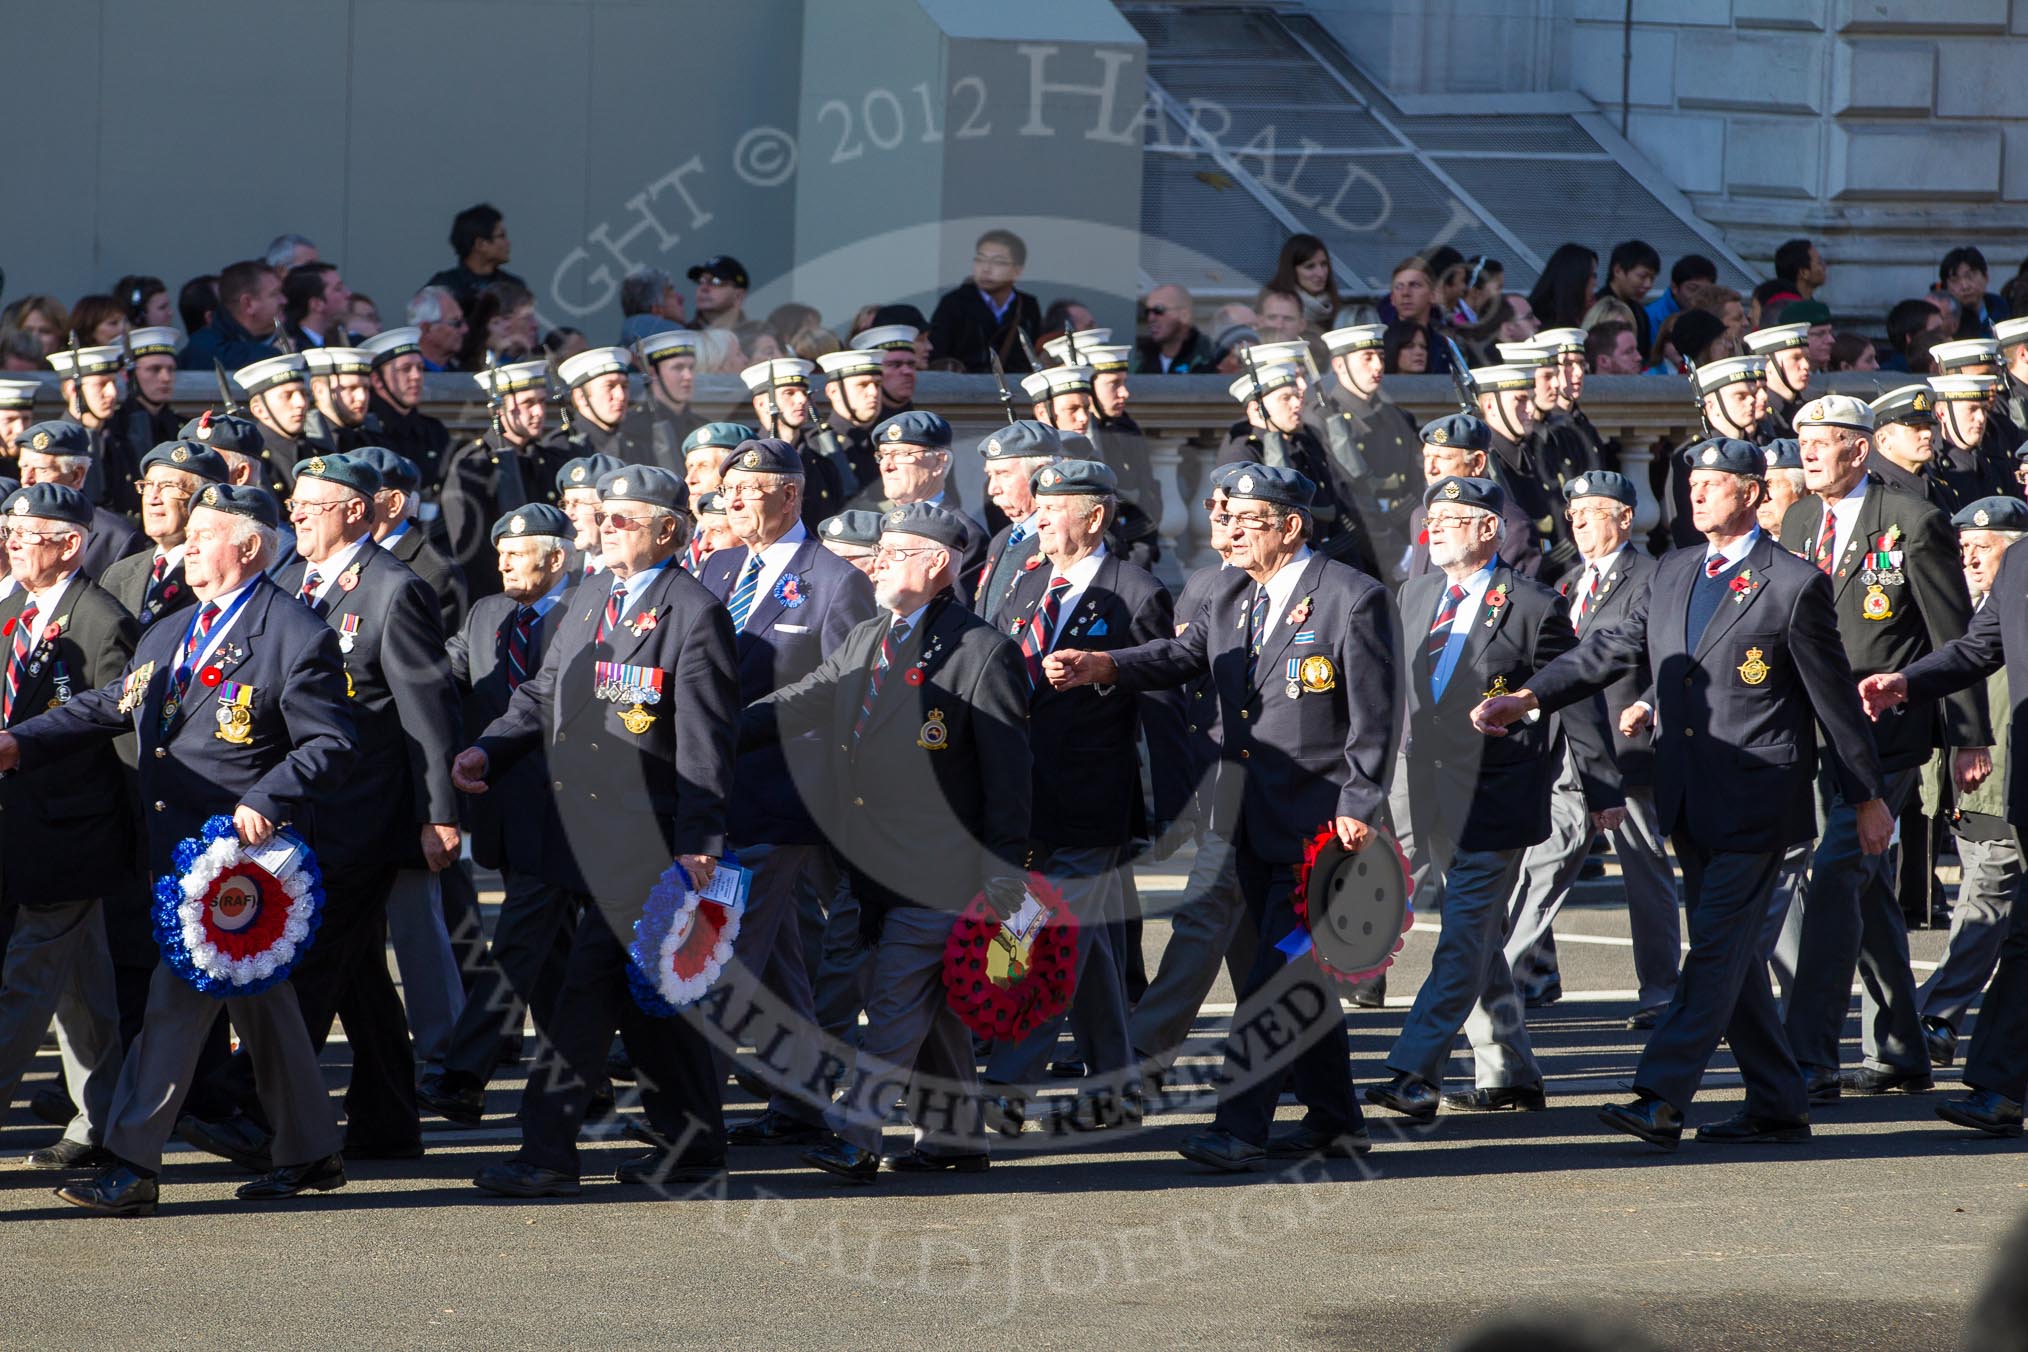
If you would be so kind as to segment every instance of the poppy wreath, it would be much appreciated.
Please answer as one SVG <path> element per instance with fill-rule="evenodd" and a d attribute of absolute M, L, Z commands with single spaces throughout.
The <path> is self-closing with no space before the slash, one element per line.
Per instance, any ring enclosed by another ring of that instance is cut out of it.
<path fill-rule="evenodd" d="M 672 1017 L 705 995 L 732 959 L 741 919 L 741 912 L 697 894 L 680 864 L 672 863 L 649 892 L 629 946 L 628 980 L 630 992 L 641 1009 L 654 1017 Z M 729 851 L 719 867 L 737 867 L 737 861 Z"/>
<path fill-rule="evenodd" d="M 319 925 L 325 896 L 319 868 L 305 845 L 301 864 L 281 880 L 250 859 L 228 816 L 212 816 L 198 835 L 179 842 L 173 853 L 174 872 L 156 879 L 152 910 L 155 939 L 167 965 L 196 990 L 217 998 L 249 996 L 284 980 L 309 947 Z"/>
<path fill-rule="evenodd" d="M 1056 888 L 1037 873 L 1028 873 L 1024 885 L 1046 913 L 1033 938 L 1025 968 L 1010 959 L 1009 978 L 1003 982 L 989 971 L 990 946 L 1000 941 L 1002 922 L 986 905 L 983 895 L 976 896 L 957 918 L 946 941 L 943 970 L 949 1006 L 971 1032 L 990 1039 L 1016 1040 L 1068 1008 L 1073 996 L 1079 923 Z"/>
<path fill-rule="evenodd" d="M 1354 984 L 1375 979 L 1391 966 L 1414 922 L 1412 894 L 1414 883 L 1405 852 L 1393 837 L 1376 833 L 1376 840 L 1383 840 L 1396 856 L 1407 880 L 1409 892 L 1404 905 L 1401 935 L 1395 942 L 1387 957 L 1374 967 L 1363 971 L 1349 972 L 1335 968 L 1326 962 L 1313 944 L 1308 951 L 1321 971 L 1343 982 Z M 1311 929 L 1307 896 L 1310 880 L 1321 851 L 1336 838 L 1335 826 L 1327 824 L 1305 843 L 1303 857 L 1295 874 L 1292 898 L 1298 933 L 1306 933 Z"/>

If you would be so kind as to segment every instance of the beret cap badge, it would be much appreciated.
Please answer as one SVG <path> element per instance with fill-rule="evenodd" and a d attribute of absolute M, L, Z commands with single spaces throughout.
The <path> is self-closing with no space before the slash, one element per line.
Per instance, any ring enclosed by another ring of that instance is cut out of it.
<path fill-rule="evenodd" d="M 1253 492 L 1255 484 L 1251 475 L 1242 475 L 1234 485 L 1242 494 Z"/>
<path fill-rule="evenodd" d="M 587 470 L 585 466 L 579 465 L 572 470 L 571 475 L 572 482 L 582 482 L 587 476 Z"/>
<path fill-rule="evenodd" d="M 1444 498 L 1454 500 L 1461 496 L 1461 487 L 1456 481 L 1445 484 L 1443 492 Z"/>
<path fill-rule="evenodd" d="M 189 452 L 186 448 L 179 446 L 171 451 L 170 458 L 173 463 L 182 463 L 188 460 L 189 456 Z"/>
<path fill-rule="evenodd" d="M 526 527 L 526 517 L 517 514 L 512 520 L 511 529 L 517 533 L 525 531 Z"/>
<path fill-rule="evenodd" d="M 31 448 L 39 451 L 47 448 L 51 441 L 50 435 L 46 432 L 38 432 L 33 439 Z"/>
<path fill-rule="evenodd" d="M 1447 429 L 1439 427 L 1430 432 L 1429 440 L 1433 445 L 1447 445 L 1449 438 Z"/>
<path fill-rule="evenodd" d="M 1986 510 L 1982 509 L 1975 513 L 1974 520 L 1975 524 L 1979 526 L 1985 526 L 1989 524 L 1991 519 L 1990 513 Z"/>
<path fill-rule="evenodd" d="M 891 441 L 901 440 L 903 433 L 901 426 L 897 424 L 889 427 L 887 434 L 887 439 Z"/>

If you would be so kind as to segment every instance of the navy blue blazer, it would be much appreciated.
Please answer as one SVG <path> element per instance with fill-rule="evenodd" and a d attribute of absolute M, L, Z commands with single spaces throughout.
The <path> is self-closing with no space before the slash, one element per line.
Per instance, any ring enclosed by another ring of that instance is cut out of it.
<path fill-rule="evenodd" d="M 2008 548 L 1988 599 L 1973 615 L 1966 633 L 1912 664 L 1903 673 L 1908 682 L 1910 701 L 1935 700 L 1962 690 L 1977 688 L 2005 665 L 2011 710 L 2006 757 L 2006 817 L 2017 829 L 2028 830 L 2028 752 L 2017 745 L 2028 702 L 2028 551 L 2016 546 Z"/>
<path fill-rule="evenodd" d="M 473 858 L 483 866 L 539 877 L 545 850 L 557 848 L 563 833 L 551 796 L 546 754 L 537 749 L 494 778 L 487 793 L 465 799 L 464 819 L 470 835 Z M 512 598 L 498 592 L 479 598 L 447 645 L 452 678 L 463 693 L 464 725 L 470 729 L 484 728 L 506 711 L 513 693 L 508 684 L 507 646 L 511 620 L 520 607 Z M 539 671 L 556 631 L 574 601 L 568 587 L 534 629 L 525 677 Z"/>

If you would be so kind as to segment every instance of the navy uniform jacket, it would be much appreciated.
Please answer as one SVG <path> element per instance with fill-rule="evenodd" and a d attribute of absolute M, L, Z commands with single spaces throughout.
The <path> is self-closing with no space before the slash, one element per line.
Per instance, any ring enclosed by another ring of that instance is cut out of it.
<path fill-rule="evenodd" d="M 1040 543 L 1038 534 L 1032 527 L 1020 542 L 1010 547 L 1009 541 L 1018 523 L 1009 523 L 994 534 L 985 552 L 973 596 L 973 610 L 994 625 L 1001 624 L 1001 607 L 1007 601 L 1029 562 L 1037 557 Z"/>
<path fill-rule="evenodd" d="M 430 542 L 422 523 L 411 520 L 407 529 L 384 546 L 392 556 L 410 568 L 430 589 L 437 601 L 442 632 L 448 635 L 458 633 L 468 602 L 467 582 L 464 570 Z"/>
<path fill-rule="evenodd" d="M 1213 797 L 1222 759 L 1220 703 L 1216 684 L 1208 670 L 1179 689 L 1185 724 L 1187 785 L 1196 798 L 1195 809 L 1200 825 L 1208 826 L 1213 818 Z M 1230 589 L 1248 589 L 1254 584 L 1242 570 L 1218 564 L 1197 570 L 1187 578 L 1174 603 L 1175 636 L 1181 636 L 1206 623 L 1206 611 L 1216 595 Z"/>
<path fill-rule="evenodd" d="M 771 590 L 758 593 L 745 625 L 735 638 L 742 703 L 750 703 L 805 678 L 838 649 L 851 631 L 876 613 L 872 583 L 852 565 L 830 552 L 813 536 L 802 540 Z M 828 780 L 825 744 L 812 732 L 790 742 L 747 750 L 738 757 L 727 829 L 735 847 L 746 844 L 813 844 L 823 840 L 807 803 L 824 799 Z M 712 595 L 727 603 L 749 556 L 744 546 L 716 551 L 705 563 L 699 580 Z"/>
<path fill-rule="evenodd" d="M 850 868 L 863 909 L 862 930 L 875 936 L 887 910 L 906 905 L 955 912 L 968 904 L 990 878 L 1019 876 L 1030 852 L 1031 748 L 1027 715 L 1027 681 L 1017 649 L 947 591 L 929 603 L 895 660 L 862 737 L 855 744 L 852 732 L 890 616 L 882 613 L 856 627 L 832 655 L 805 678 L 747 707 L 740 731 L 741 746 L 757 746 L 811 732 L 824 739 L 833 784 L 829 803 L 812 805 L 821 827 Z"/>
<path fill-rule="evenodd" d="M 160 583 L 150 587 L 155 550 L 147 548 L 112 563 L 98 579 L 98 584 L 136 618 L 143 630 L 166 616 L 175 614 L 195 604 L 195 595 L 189 588 L 180 559 L 166 571 Z"/>
<path fill-rule="evenodd" d="M 557 503 L 556 475 L 573 454 L 560 439 L 543 438 L 511 450 L 491 433 L 456 450 L 446 466 L 439 499 L 451 560 L 464 572 L 472 598 L 495 594 L 500 587 L 491 529 L 502 515 L 532 503 Z"/>
<path fill-rule="evenodd" d="M 416 409 L 404 413 L 376 392 L 369 398 L 369 417 L 378 418 L 383 436 L 379 444 L 407 458 L 419 467 L 422 484 L 434 484 L 441 480 L 449 447 L 449 432 L 443 422 Z"/>
<path fill-rule="evenodd" d="M 1145 729 L 1157 791 L 1156 834 L 1183 813 L 1190 785 L 1189 759 L 1178 698 L 1171 692 L 1140 693 L 1100 685 L 1057 690 L 1045 680 L 1029 694 L 1029 722 L 1034 764 L 1030 834 L 1041 848 L 1101 846 L 1124 848 L 1144 824 L 1138 746 Z M 1058 615 L 1059 636 L 1051 648 L 1110 651 L 1174 636 L 1172 598 L 1149 573 L 1108 553 L 1073 608 Z M 1053 569 L 1046 563 L 1022 575 L 999 618 L 1000 627 L 1018 647 L 1046 593 Z"/>
<path fill-rule="evenodd" d="M 1104 417 L 1094 408 L 1087 435 L 1099 453 L 1097 457 L 1115 471 L 1121 501 L 1139 507 L 1153 526 L 1158 528 L 1164 511 L 1161 489 L 1142 429 L 1131 415 L 1123 413 L 1116 417 Z"/>
<path fill-rule="evenodd" d="M 1183 633 L 1112 653 L 1121 686 L 1134 690 L 1184 686 L 1207 673 L 1217 691 L 1226 767 L 1239 773 L 1221 777 L 1211 827 L 1272 864 L 1298 864 L 1307 841 L 1339 815 L 1373 824 L 1381 822 L 1401 719 L 1396 624 L 1386 590 L 1365 574 L 1314 553 L 1304 565 L 1290 605 L 1270 617 L 1252 683 L 1246 679 L 1248 613 L 1253 585 L 1216 588 L 1202 612 Z M 1292 699 L 1285 694 L 1293 663 L 1299 693 Z M 1304 661 L 1312 660 L 1309 688 L 1302 681 Z M 1328 661 L 1328 673 L 1311 659 Z"/>
<path fill-rule="evenodd" d="M 670 408 L 651 391 L 645 404 L 630 411 L 623 420 L 620 431 L 625 463 L 661 467 L 680 477 L 684 474 L 683 443 L 690 433 L 705 425 L 705 420 L 688 405 L 680 411 Z"/>
<path fill-rule="evenodd" d="M 1834 566 L 1831 581 L 1839 633 L 1849 663 L 1857 677 L 1900 670 L 1964 633 L 1972 612 L 1954 528 L 1939 510 L 1918 498 L 1893 491 L 1871 477 L 1846 548 Z M 1992 742 L 1983 687 L 1974 686 L 1942 702 L 1916 701 L 1893 710 L 1872 726 L 1882 768 L 1891 772 L 1923 765 L 1938 746 L 1983 747 Z M 1813 552 L 1823 523 L 1824 501 L 1812 494 L 1793 503 L 1782 522 L 1780 543 L 1806 560 Z M 1876 566 L 1882 553 L 1900 556 L 1884 570 Z M 1881 543 L 1891 533 L 1895 537 L 1892 546 Z"/>
<path fill-rule="evenodd" d="M 486 728 L 476 744 L 490 756 L 489 780 L 496 780 L 527 755 L 546 749 L 550 786 L 564 831 L 546 854 L 538 874 L 554 886 L 596 898 L 624 941 L 649 891 L 678 854 L 724 856 L 738 707 L 738 680 L 731 627 L 723 607 L 672 560 L 640 588 L 617 629 L 594 641 L 615 577 L 603 570 L 579 585 L 547 621 L 555 629 L 541 669 L 517 688 L 505 712 Z M 637 734 L 622 721 L 636 706 L 596 696 L 597 662 L 612 662 L 663 673 L 660 701 L 639 706 L 650 722 Z"/>
<path fill-rule="evenodd" d="M 1422 448 L 1416 425 L 1406 412 L 1383 395 L 1369 401 L 1354 394 L 1341 383 L 1320 381 L 1308 390 L 1302 407 L 1302 422 L 1325 449 L 1340 480 L 1339 493 L 1357 502 L 1376 538 L 1376 550 L 1390 567 L 1400 557 L 1403 535 L 1400 517 L 1385 519 L 1378 515 L 1380 497 L 1397 504 L 1420 491 Z M 1365 468 L 1354 476 L 1355 461 Z"/>
<path fill-rule="evenodd" d="M 1381 575 L 1373 539 L 1341 466 L 1327 455 L 1312 429 L 1299 423 L 1294 434 L 1256 427 L 1243 419 L 1232 424 L 1217 463 L 1223 465 L 1246 460 L 1299 471 L 1317 485 L 1313 517 L 1316 524 L 1313 545 L 1375 578 Z"/>
<path fill-rule="evenodd" d="M 244 745 L 223 740 L 217 718 L 217 689 L 194 679 L 167 732 L 161 730 L 161 712 L 188 624 L 157 624 L 143 634 L 124 674 L 12 729 L 20 744 L 22 769 L 31 770 L 132 731 L 138 738 L 138 779 L 148 838 L 149 873 L 158 877 L 171 871 L 175 845 L 199 833 L 207 819 L 244 805 L 320 847 L 318 808 L 330 800 L 356 761 L 355 729 L 335 633 L 264 576 L 258 578 L 211 662 L 227 681 L 251 689 L 251 736 Z M 130 713 L 119 708 L 131 680 L 138 703 Z"/>
<path fill-rule="evenodd" d="M 2019 830 L 2028 831 L 2028 750 L 2017 746 L 2028 700 L 2028 549 L 2008 548 L 1987 601 L 1972 618 L 1965 634 L 1911 665 L 1903 674 L 1908 681 L 1910 701 L 1935 700 L 1961 690 L 1981 688 L 1986 678 L 2006 667 L 2012 713 L 2005 758 L 2007 820 Z"/>
<path fill-rule="evenodd" d="M 459 706 L 450 674 L 435 598 L 423 582 L 378 544 L 367 541 L 325 596 L 323 621 L 340 636 L 341 659 L 357 729 L 360 759 L 343 783 L 323 798 L 323 860 L 327 870 L 388 864 L 421 868 L 420 826 L 425 822 L 457 823 L 458 798 L 450 780 L 450 761 L 461 747 Z M 276 581 L 293 596 L 298 593 L 308 564 L 299 557 Z M 342 579 L 357 566 L 356 583 L 347 590 Z M 345 625 L 357 622 L 347 644 Z"/>
<path fill-rule="evenodd" d="M 849 466 L 844 446 L 813 405 L 802 421 L 792 429 L 791 441 L 803 464 L 805 494 L 802 509 L 802 522 L 813 535 L 825 519 L 847 509 L 844 475 Z"/>
<path fill-rule="evenodd" d="M 151 543 L 131 521 L 102 507 L 94 507 L 92 522 L 86 533 L 79 569 L 84 576 L 96 580 L 116 561 L 142 551 L 152 549 Z"/>
<path fill-rule="evenodd" d="M 1546 712 L 1600 692 L 1646 659 L 1655 681 L 1655 802 L 1662 828 L 1710 851 L 1773 853 L 1810 841 L 1816 833 L 1817 728 L 1822 728 L 1842 794 L 1852 804 L 1881 796 L 1881 773 L 1870 729 L 1838 634 L 1828 578 L 1761 533 L 1742 560 L 1749 590 L 1720 600 L 1694 651 L 1686 641 L 1688 604 L 1707 551 L 1701 546 L 1673 551 L 1660 560 L 1648 594 L 1612 629 L 1591 629 L 1576 648 L 1536 675 L 1529 684 Z"/>
<path fill-rule="evenodd" d="M 1539 843 L 1549 835 L 1552 788 L 1561 771 L 1565 737 L 1575 755 L 1588 806 L 1595 811 L 1624 803 L 1605 730 L 1603 702 L 1596 697 L 1575 703 L 1564 716 L 1514 726 L 1506 738 L 1486 738 L 1472 727 L 1469 713 L 1498 682 L 1508 691 L 1521 690 L 1540 668 L 1577 645 L 1566 607 L 1560 595 L 1497 562 L 1476 611 L 1460 612 L 1456 622 L 1468 626 L 1464 643 L 1440 700 L 1433 700 L 1427 637 L 1449 579 L 1439 572 L 1410 580 L 1401 589 L 1400 606 L 1407 656 L 1409 723 L 1406 762 L 1415 828 L 1470 851 L 1512 851 Z"/>
<path fill-rule="evenodd" d="M 551 796 L 546 753 L 539 749 L 522 757 L 509 769 L 493 776 L 487 793 L 466 799 L 465 821 L 470 832 L 473 858 L 483 866 L 539 877 L 546 849 L 555 849 L 563 837 Z M 449 639 L 448 652 L 452 677 L 463 692 L 464 726 L 474 729 L 486 728 L 506 711 L 513 693 L 508 686 L 507 643 L 511 622 L 520 605 L 511 598 L 498 593 L 475 602 L 460 631 Z M 569 588 L 534 627 L 525 675 L 532 677 L 543 663 L 556 631 L 575 600 Z"/>
<path fill-rule="evenodd" d="M 1622 622 L 1635 606 L 1645 602 L 1656 568 L 1656 560 L 1629 543 L 1615 556 L 1600 579 L 1599 588 L 1589 611 L 1577 619 L 1580 599 L 1574 592 L 1567 597 L 1578 638 L 1596 629 L 1609 629 Z M 1634 670 L 1614 681 L 1603 691 L 1607 720 L 1607 731 L 1623 788 L 1653 785 L 1653 746 L 1651 729 L 1644 729 L 1631 737 L 1619 733 L 1619 718 L 1630 705 L 1652 699 L 1652 678 L 1644 656 Z M 1568 576 L 1564 585 L 1573 589 L 1580 587 L 1584 573 L 1581 568 Z"/>
<path fill-rule="evenodd" d="M 0 783 L 0 894 L 25 907 L 111 896 L 130 890 L 137 856 L 129 774 L 112 741 L 92 742 Z M 78 574 L 66 585 L 54 614 L 41 614 L 45 635 L 31 651 L 11 714 L 10 727 L 118 679 L 131 657 L 140 629 L 113 598 Z M 0 602 L 0 628 L 17 621 L 27 601 L 27 592 L 17 590 Z M 0 663 L 11 660 L 11 637 L 0 641 Z"/>

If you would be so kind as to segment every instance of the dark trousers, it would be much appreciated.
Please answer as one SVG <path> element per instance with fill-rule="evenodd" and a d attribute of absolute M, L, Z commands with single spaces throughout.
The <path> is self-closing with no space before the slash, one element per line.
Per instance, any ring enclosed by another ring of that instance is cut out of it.
<path fill-rule="evenodd" d="M 548 1036 L 577 920 L 579 897 L 531 875 L 512 873 L 503 875 L 504 897 L 492 941 L 490 956 L 479 964 L 465 1005 L 446 1047 L 443 1061 L 445 1076 L 484 1087 L 499 1064 L 502 1040 L 519 1037 L 525 1012 L 532 1011 L 537 1028 Z"/>
<path fill-rule="evenodd" d="M 1997 971 L 1984 996 L 1964 1070 L 1964 1082 L 1971 1088 L 1996 1093 L 2019 1104 L 2028 1096 L 2028 874 L 2017 883 L 2006 936 L 2001 946 Z"/>
<path fill-rule="evenodd" d="M 490 974 L 498 976 L 486 944 L 471 861 L 461 859 L 437 875 L 448 939 L 468 1000 Z"/>
<path fill-rule="evenodd" d="M 1650 1036 L 1636 1069 L 1633 1086 L 1684 1112 L 1694 1096 L 1722 1037 L 1729 1043 L 1746 1083 L 1746 1111 L 1791 1121 L 1808 1115 L 1803 1076 L 1791 1051 L 1772 994 L 1761 941 L 1764 918 L 1783 863 L 1784 853 L 1711 852 L 1678 835 L 1673 842 L 1683 876 L 1689 943 L 1674 996 Z"/>
<path fill-rule="evenodd" d="M 388 968 L 386 903 L 396 870 L 390 866 L 334 870 L 324 878 L 325 901 L 321 922 L 307 954 L 290 976 L 313 1044 L 321 1054 L 335 1018 L 343 1021 L 353 1064 L 345 1097 L 347 1149 L 391 1152 L 419 1144 L 420 1127 L 414 1092 L 414 1060 L 405 1013 Z M 253 1066 L 243 1050 L 227 1064 L 231 1087 L 243 1109 L 253 1104 Z"/>
<path fill-rule="evenodd" d="M 522 1144 L 516 1158 L 531 1164 L 576 1175 L 579 1167 L 576 1143 L 592 1083 L 600 1079 L 615 1030 L 624 1035 L 649 1123 L 686 1161 L 723 1160 L 725 1148 L 723 1115 L 711 1042 L 686 1016 L 654 1017 L 642 1010 L 630 991 L 627 976 L 629 956 L 607 917 L 585 897 L 568 960 L 547 1047 L 538 1057 L 527 1084 L 520 1112 Z"/>
<path fill-rule="evenodd" d="M 1220 1073 L 1221 1090 L 1214 1126 L 1249 1144 L 1265 1145 L 1284 1082 L 1292 1078 L 1296 1095 L 1307 1110 L 1304 1123 L 1334 1135 L 1363 1130 L 1363 1116 L 1352 1089 L 1349 1041 L 1337 986 L 1307 954 L 1291 962 L 1276 945 L 1298 925 L 1291 902 L 1295 865 L 1266 862 L 1241 843 L 1237 850 L 1237 878 L 1260 943 L 1239 997 Z"/>

